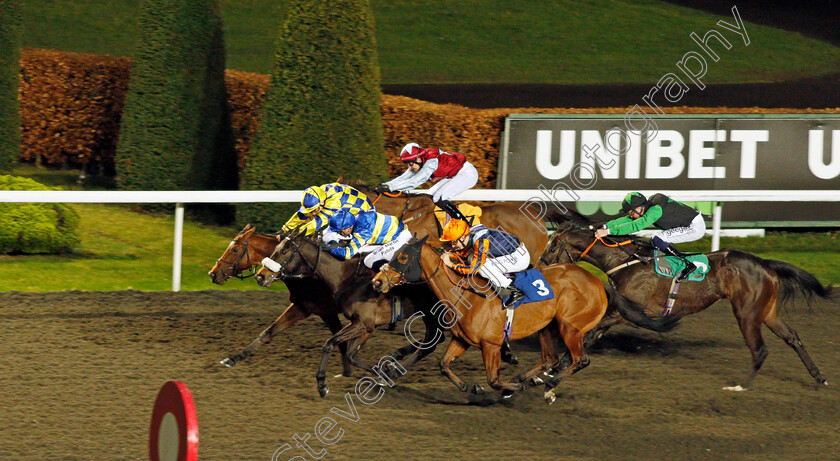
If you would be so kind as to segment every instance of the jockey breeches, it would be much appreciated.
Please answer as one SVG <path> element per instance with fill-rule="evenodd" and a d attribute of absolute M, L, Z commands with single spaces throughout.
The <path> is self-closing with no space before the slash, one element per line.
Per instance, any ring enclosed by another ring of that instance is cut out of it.
<path fill-rule="evenodd" d="M 479 269 L 478 273 L 485 278 L 489 280 L 495 285 L 501 287 L 507 287 L 511 284 L 511 280 L 504 274 L 519 272 L 527 269 L 530 263 L 530 255 L 524 244 L 520 244 L 516 250 L 510 254 L 492 258 L 488 257 L 485 262 Z"/>
<path fill-rule="evenodd" d="M 478 173 L 475 167 L 469 162 L 465 162 L 459 172 L 451 178 L 442 179 L 429 189 L 428 193 L 433 196 L 433 201 L 437 202 L 440 200 L 450 200 L 462 192 L 470 189 L 476 185 L 478 180 Z"/>
<path fill-rule="evenodd" d="M 661 230 L 655 233 L 651 238 L 658 237 L 662 240 L 668 243 L 683 243 L 697 240 L 704 236 L 706 228 L 702 215 L 698 213 L 698 215 L 691 221 L 690 226 L 674 228 L 666 230 Z"/>
<path fill-rule="evenodd" d="M 371 252 L 364 257 L 364 265 L 371 269 L 375 263 L 382 260 L 389 261 L 397 251 L 411 239 L 412 233 L 406 228 L 388 243 L 380 245 L 365 245 L 359 249 L 359 253 Z"/>

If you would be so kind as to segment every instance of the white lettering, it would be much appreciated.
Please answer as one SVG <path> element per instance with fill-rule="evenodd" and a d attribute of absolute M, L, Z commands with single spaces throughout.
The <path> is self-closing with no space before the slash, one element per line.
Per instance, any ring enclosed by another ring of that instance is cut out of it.
<path fill-rule="evenodd" d="M 682 172 L 685 166 L 685 160 L 681 152 L 685 144 L 682 136 L 679 132 L 672 130 L 659 130 L 655 140 L 649 134 L 647 144 L 647 153 L 645 173 L 645 177 L 649 179 L 669 179 L 678 177 Z M 663 158 L 670 160 L 669 165 L 662 165 Z"/>
<path fill-rule="evenodd" d="M 715 142 L 721 142 L 726 140 L 726 130 L 691 130 L 689 134 L 688 172 L 687 173 L 688 178 L 705 178 L 712 179 L 725 177 L 725 167 L 721 166 L 714 167 L 703 165 L 706 160 L 715 160 L 715 146 L 706 147 L 706 143 Z"/>
<path fill-rule="evenodd" d="M 840 130 L 832 130 L 832 139 L 831 158 L 828 164 L 824 163 L 824 130 L 809 130 L 808 159 L 809 170 L 817 177 L 821 179 L 832 179 L 840 175 Z"/>
<path fill-rule="evenodd" d="M 730 134 L 730 140 L 734 142 L 741 142 L 740 178 L 755 178 L 756 171 L 757 145 L 758 142 L 768 142 L 769 138 L 769 130 L 732 130 Z"/>
<path fill-rule="evenodd" d="M 552 163 L 552 130 L 538 130 L 536 144 L 536 167 L 539 173 L 544 177 L 551 180 L 556 180 L 567 176 L 571 171 L 574 164 L 575 131 L 571 130 L 562 130 L 561 135 L 560 158 L 557 164 Z"/>

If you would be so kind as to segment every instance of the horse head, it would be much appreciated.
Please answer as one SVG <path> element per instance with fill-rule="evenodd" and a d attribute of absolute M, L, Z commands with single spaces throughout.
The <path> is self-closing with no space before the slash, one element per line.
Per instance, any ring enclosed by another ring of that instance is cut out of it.
<path fill-rule="evenodd" d="M 312 241 L 302 232 L 295 230 L 285 236 L 275 248 L 271 255 L 261 260 L 262 266 L 257 272 L 255 278 L 260 286 L 269 287 L 276 279 L 301 278 L 314 276 L 320 257 L 320 249 L 317 243 Z M 310 253 L 318 251 L 318 255 L 314 257 Z M 310 259 L 317 258 L 313 264 Z"/>
<path fill-rule="evenodd" d="M 546 248 L 539 259 L 540 263 L 547 265 L 576 262 L 582 252 L 578 247 L 588 233 L 575 224 L 569 223 L 558 229 L 549 241 Z"/>
<path fill-rule="evenodd" d="M 388 263 L 383 265 L 380 270 L 374 277 L 372 281 L 373 286 L 376 291 L 382 293 L 387 293 L 393 287 L 406 283 L 417 283 L 422 282 L 422 275 L 421 256 L 422 248 L 429 236 L 427 235 L 421 239 L 413 238 L 399 250 L 394 255 Z"/>
<path fill-rule="evenodd" d="M 208 274 L 212 282 L 220 285 L 224 284 L 227 279 L 234 276 L 239 277 L 240 274 L 253 266 L 250 252 L 249 243 L 251 238 L 255 232 L 255 228 L 248 223 L 243 230 L 233 239 L 220 258 L 216 262 Z"/>

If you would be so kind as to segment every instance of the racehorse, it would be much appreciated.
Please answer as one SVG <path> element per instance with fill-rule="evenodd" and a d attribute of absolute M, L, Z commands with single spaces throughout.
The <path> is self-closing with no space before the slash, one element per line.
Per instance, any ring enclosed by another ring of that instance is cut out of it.
<path fill-rule="evenodd" d="M 538 331 L 542 354 L 540 364 L 509 382 L 502 382 L 499 375 L 500 353 L 504 335 L 505 311 L 499 309 L 500 303 L 471 289 L 461 276 L 442 264 L 440 256 L 443 250 L 426 243 L 427 236 L 420 240 L 414 239 L 400 250 L 389 263 L 383 266 L 372 282 L 377 291 L 386 292 L 401 284 L 425 282 L 446 306 L 452 320 L 450 328 L 453 336 L 440 363 L 441 371 L 463 392 L 484 394 L 483 388 L 478 385 L 469 386 L 451 370 L 450 364 L 472 346 L 481 350 L 488 381 L 492 389 L 505 391 L 507 395 L 525 388 L 523 382 L 542 372 L 547 372 L 558 362 L 555 344 L 559 333 L 571 357 L 571 364 L 553 379 L 546 378 L 545 400 L 550 404 L 555 400 L 554 388 L 560 381 L 587 366 L 589 359 L 583 347 L 583 335 L 600 321 L 607 309 L 608 299 L 601 280 L 585 270 L 573 264 L 557 265 L 543 268 L 542 273 L 556 295 L 553 299 L 518 306 L 510 335 L 512 339 L 522 338 Z"/>
<path fill-rule="evenodd" d="M 823 286 L 812 274 L 785 262 L 765 259 L 736 249 L 724 249 L 707 254 L 710 268 L 703 281 L 684 282 L 669 317 L 680 318 L 702 311 L 720 299 L 726 298 L 730 301 L 741 332 L 752 355 L 752 366 L 745 379 L 739 385 L 723 388 L 729 390 L 743 390 L 750 386 L 768 353 L 761 332 L 761 324 L 765 325 L 796 352 L 808 371 L 818 384 L 827 383 L 809 355 L 795 330 L 779 317 L 780 305 L 799 291 L 810 302 L 814 295 L 825 299 L 836 300 L 836 293 L 831 286 Z M 622 238 L 623 242 L 596 241 L 585 217 L 569 215 L 571 222 L 559 230 L 540 259 L 545 264 L 585 261 L 606 272 L 611 282 L 625 298 L 647 307 L 645 311 L 652 315 L 663 315 L 672 280 L 655 273 L 651 264 L 646 264 L 652 255 L 652 249 L 636 237 Z M 604 319 L 600 328 L 604 330 L 618 322 L 616 317 Z"/>
<path fill-rule="evenodd" d="M 516 236 L 529 250 L 532 265 L 537 265 L 539 256 L 544 250 L 548 241 L 548 235 L 541 223 L 532 221 L 530 208 L 535 205 L 524 202 L 498 202 L 482 206 L 481 223 L 489 228 L 500 229 Z M 434 214 L 435 204 L 430 195 L 419 193 L 387 193 L 378 194 L 363 183 L 349 183 L 354 187 L 367 195 L 372 199 L 377 212 L 398 217 L 411 228 L 412 232 L 420 236 L 430 235 L 440 237 L 440 229 L 436 220 L 427 220 L 421 227 L 411 221 Z M 559 210 L 549 206 L 542 220 L 555 221 Z"/>
<path fill-rule="evenodd" d="M 319 393 L 323 398 L 329 390 L 325 382 L 326 369 L 331 351 L 337 345 L 346 345 L 347 351 L 346 355 L 351 364 L 370 372 L 379 374 L 374 366 L 356 356 L 359 350 L 371 336 L 376 326 L 389 324 L 392 320 L 391 298 L 375 292 L 370 283 L 373 272 L 362 265 L 362 257 L 358 255 L 348 260 L 339 260 L 326 252 L 322 241 L 309 239 L 304 233 L 293 232 L 283 238 L 269 257 L 278 264 L 278 271 L 273 271 L 263 265 L 254 276 L 261 286 L 268 287 L 276 280 L 303 279 L 317 278 L 325 283 L 326 289 L 337 301 L 340 311 L 351 322 L 326 341 L 316 379 Z M 427 348 L 418 348 L 411 344 L 400 349 L 399 353 L 411 353 L 404 363 L 380 362 L 377 367 L 391 378 L 398 369 L 403 375 L 406 369 L 433 351 L 435 346 L 444 339 L 433 335 L 438 332 L 436 317 L 429 315 L 422 315 L 426 328 L 426 335 L 422 344 L 431 345 Z M 425 285 L 406 286 L 398 295 L 404 300 L 404 314 L 410 315 L 424 308 L 428 310 L 437 300 Z M 391 368 L 383 370 L 385 365 Z"/>
<path fill-rule="evenodd" d="M 342 325 L 339 319 L 340 307 L 324 282 L 316 278 L 290 278 L 284 282 L 288 289 L 291 303 L 283 313 L 251 343 L 243 350 L 222 360 L 223 365 L 231 367 L 251 356 L 258 347 L 268 343 L 279 333 L 313 314 L 321 317 L 333 335 L 342 329 Z M 245 275 L 239 275 L 251 270 L 272 252 L 278 243 L 274 235 L 255 233 L 255 228 L 248 224 L 233 240 L 208 274 L 213 283 L 221 285 L 232 276 L 242 279 L 253 276 L 255 272 Z M 346 344 L 341 344 L 343 376 L 351 376 L 350 363 L 346 356 Z"/>

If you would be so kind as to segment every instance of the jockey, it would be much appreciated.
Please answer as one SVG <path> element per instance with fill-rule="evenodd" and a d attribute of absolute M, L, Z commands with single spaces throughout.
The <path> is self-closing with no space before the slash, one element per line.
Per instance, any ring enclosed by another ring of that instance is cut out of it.
<path fill-rule="evenodd" d="M 400 219 L 373 211 L 363 211 L 354 216 L 349 210 L 340 210 L 329 218 L 329 229 L 345 238 L 350 238 L 346 246 L 340 246 L 330 249 L 330 253 L 339 258 L 346 260 L 360 253 L 369 253 L 364 259 L 365 266 L 377 272 L 381 265 L 389 261 L 396 251 L 411 240 L 411 233 Z"/>
<path fill-rule="evenodd" d="M 436 148 L 429 148 L 423 149 L 416 143 L 409 143 L 404 146 L 400 153 L 400 160 L 408 165 L 408 170 L 400 176 L 390 181 L 377 186 L 377 190 L 394 191 L 402 191 L 419 187 L 430 179 L 438 183 L 431 187 L 428 191 L 436 205 L 447 212 L 453 218 L 466 221 L 465 217 L 450 200 L 462 192 L 474 187 L 478 180 L 478 173 L 476 169 L 462 154 L 455 152 L 449 153 Z"/>
<path fill-rule="evenodd" d="M 691 262 L 679 251 L 670 244 L 694 241 L 703 237 L 706 228 L 705 223 L 700 212 L 688 206 L 673 200 L 662 194 L 654 194 L 648 200 L 641 193 L 633 192 L 624 197 L 621 210 L 629 215 L 612 220 L 595 232 L 595 237 L 601 238 L 607 235 L 627 235 L 643 229 L 652 224 L 661 230 L 652 235 L 651 243 L 667 255 L 674 256 L 683 261 L 686 266 L 678 276 L 678 280 L 685 278 L 697 267 Z"/>
<path fill-rule="evenodd" d="M 306 235 L 310 235 L 328 223 L 329 217 L 334 215 L 338 210 L 346 210 L 355 215 L 360 212 L 374 210 L 373 206 L 365 195 L 354 188 L 350 186 L 337 183 L 332 183 L 319 186 L 311 186 L 305 190 L 301 202 L 301 207 L 282 227 L 282 232 L 288 232 L 299 227 Z"/>
<path fill-rule="evenodd" d="M 440 242 L 451 242 L 452 251 L 444 253 L 441 257 L 446 265 L 462 275 L 473 275 L 477 272 L 498 288 L 498 294 L 503 301 L 510 296 L 502 308 L 508 308 L 526 296 L 505 274 L 526 270 L 530 262 L 530 255 L 524 244 L 515 236 L 506 232 L 494 229 L 490 229 L 483 225 L 470 226 L 463 220 L 453 219 L 445 226 Z M 468 263 L 467 258 L 472 251 L 472 262 Z"/>

